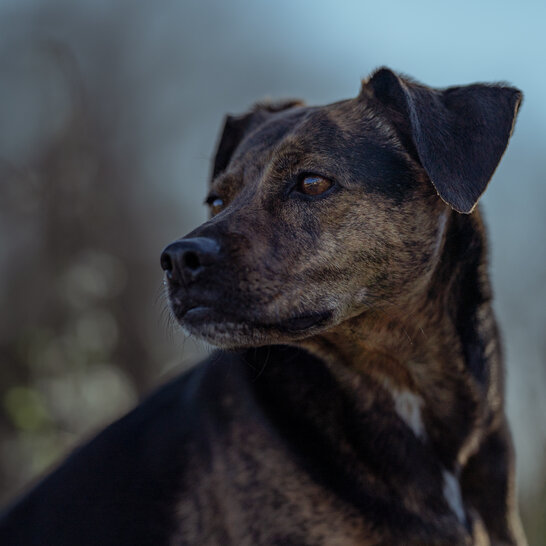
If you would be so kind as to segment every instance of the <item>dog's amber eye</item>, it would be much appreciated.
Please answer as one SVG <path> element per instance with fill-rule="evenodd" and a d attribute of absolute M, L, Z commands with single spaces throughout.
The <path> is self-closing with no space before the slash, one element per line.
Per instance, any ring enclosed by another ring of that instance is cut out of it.
<path fill-rule="evenodd" d="M 333 182 L 327 179 L 317 175 L 307 175 L 301 179 L 298 185 L 298 190 L 304 194 L 313 196 L 322 194 L 332 187 Z"/>
<path fill-rule="evenodd" d="M 212 195 L 207 198 L 205 202 L 208 205 L 213 216 L 217 214 L 222 211 L 225 205 L 223 200 L 219 197 Z"/>
<path fill-rule="evenodd" d="M 224 202 L 221 198 L 217 198 L 212 201 L 212 202 L 210 206 L 211 208 L 211 213 L 214 215 L 218 214 L 224 207 Z"/>

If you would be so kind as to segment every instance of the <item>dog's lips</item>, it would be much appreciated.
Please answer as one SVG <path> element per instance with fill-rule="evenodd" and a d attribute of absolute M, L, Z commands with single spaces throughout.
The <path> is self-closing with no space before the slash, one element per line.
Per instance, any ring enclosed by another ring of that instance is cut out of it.
<path fill-rule="evenodd" d="M 212 312 L 212 308 L 207 306 L 201 305 L 196 305 L 186 310 L 183 315 L 179 319 L 184 322 L 189 321 L 196 322 L 202 320 L 206 320 L 210 316 Z"/>
<path fill-rule="evenodd" d="M 298 316 L 282 321 L 274 325 L 278 329 L 289 332 L 297 332 L 309 329 L 320 325 L 328 320 L 332 315 L 331 311 L 327 310 L 327 311 L 316 312 Z"/>
<path fill-rule="evenodd" d="M 332 317 L 333 313 L 329 310 L 304 314 L 278 321 L 263 321 L 246 318 L 242 316 L 226 313 L 220 308 L 214 306 L 202 305 L 197 305 L 191 306 L 182 312 L 174 312 L 182 325 L 190 325 L 194 327 L 199 326 L 199 324 L 244 323 L 251 327 L 260 329 L 273 330 L 288 333 L 295 333 L 302 332 L 311 328 L 319 326 Z"/>

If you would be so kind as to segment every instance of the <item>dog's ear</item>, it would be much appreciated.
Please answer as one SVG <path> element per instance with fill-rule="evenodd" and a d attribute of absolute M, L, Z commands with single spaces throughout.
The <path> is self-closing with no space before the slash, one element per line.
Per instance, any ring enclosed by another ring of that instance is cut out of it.
<path fill-rule="evenodd" d="M 252 112 L 241 116 L 236 116 L 226 115 L 221 134 L 216 150 L 213 162 L 212 179 L 213 179 L 226 168 L 236 148 L 241 141 L 249 126 L 253 114 Z"/>
<path fill-rule="evenodd" d="M 364 83 L 362 94 L 371 95 L 385 106 L 394 123 L 402 133 L 407 145 L 415 154 L 428 175 L 440 197 L 457 212 L 470 213 L 483 193 L 499 162 L 508 143 L 523 94 L 517 89 L 508 86 L 479 84 L 448 88 L 444 90 L 432 89 L 400 77 L 387 68 L 382 68 L 373 74 L 369 81 Z"/>
<path fill-rule="evenodd" d="M 224 121 L 223 127 L 220 138 L 218 142 L 213 162 L 212 179 L 225 170 L 231 158 L 237 147 L 246 135 L 260 124 L 266 119 L 268 113 L 274 113 L 298 106 L 302 106 L 304 102 L 297 100 L 288 100 L 277 102 L 264 102 L 256 104 L 249 113 L 238 116 L 227 115 Z"/>

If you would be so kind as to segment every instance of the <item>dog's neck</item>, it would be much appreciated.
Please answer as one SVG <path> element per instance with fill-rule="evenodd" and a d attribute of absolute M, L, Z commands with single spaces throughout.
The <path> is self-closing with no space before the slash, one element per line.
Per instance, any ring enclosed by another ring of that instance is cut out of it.
<path fill-rule="evenodd" d="M 463 216 L 453 213 L 449 219 L 437 266 L 427 287 L 411 301 L 401 305 L 365 312 L 316 337 L 303 341 L 303 346 L 324 360 L 347 389 L 357 392 L 363 376 L 391 394 L 394 406 L 415 434 L 427 439 L 435 446 L 447 468 L 455 470 L 464 464 L 475 448 L 489 415 L 485 411 L 485 400 L 495 398 L 501 403 L 501 387 L 491 387 L 493 382 L 485 376 L 487 368 L 498 369 L 485 365 L 485 358 L 498 358 L 498 347 L 483 347 L 483 337 L 495 338 L 482 330 L 496 328 L 491 310 L 488 279 L 485 270 L 485 250 L 483 228 L 478 212 L 470 216 Z M 365 395 L 370 396 L 369 386 Z"/>

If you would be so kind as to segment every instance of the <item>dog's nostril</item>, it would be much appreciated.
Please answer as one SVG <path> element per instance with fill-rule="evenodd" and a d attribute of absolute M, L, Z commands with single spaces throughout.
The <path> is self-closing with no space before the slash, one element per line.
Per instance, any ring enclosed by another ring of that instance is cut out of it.
<path fill-rule="evenodd" d="M 161 266 L 166 273 L 166 277 L 171 283 L 178 284 L 186 284 L 196 281 L 201 274 L 207 267 L 216 263 L 220 253 L 220 246 L 216 240 L 203 237 L 197 237 L 193 238 L 184 238 L 174 242 L 167 246 L 163 251 L 160 258 Z"/>
<path fill-rule="evenodd" d="M 187 268 L 191 270 L 195 270 L 199 268 L 201 264 L 199 257 L 197 253 L 192 251 L 188 251 L 184 253 L 183 260 L 184 264 Z"/>
<path fill-rule="evenodd" d="M 160 262 L 161 266 L 164 271 L 169 272 L 173 270 L 173 263 L 170 254 L 167 252 L 163 252 L 160 258 Z"/>

